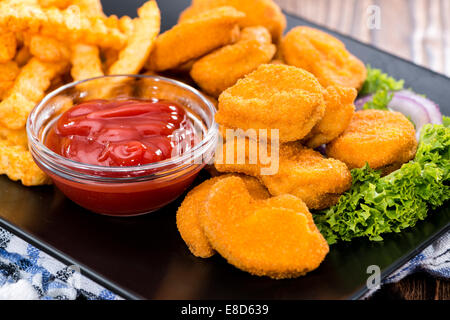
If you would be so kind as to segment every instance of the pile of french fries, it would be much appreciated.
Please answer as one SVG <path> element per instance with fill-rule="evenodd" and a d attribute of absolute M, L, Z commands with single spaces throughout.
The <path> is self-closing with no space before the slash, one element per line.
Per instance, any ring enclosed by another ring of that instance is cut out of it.
<path fill-rule="evenodd" d="M 155 1 L 148 1 L 138 9 L 138 17 L 134 19 L 128 17 L 106 16 L 103 12 L 100 0 L 1 0 L 0 5 L 0 174 L 6 174 L 11 180 L 20 180 L 24 185 L 32 186 L 50 183 L 48 177 L 35 165 L 29 152 L 25 126 L 28 115 L 35 105 L 49 92 L 65 83 L 109 74 L 132 74 L 139 73 L 149 56 L 160 30 L 160 12 Z"/>

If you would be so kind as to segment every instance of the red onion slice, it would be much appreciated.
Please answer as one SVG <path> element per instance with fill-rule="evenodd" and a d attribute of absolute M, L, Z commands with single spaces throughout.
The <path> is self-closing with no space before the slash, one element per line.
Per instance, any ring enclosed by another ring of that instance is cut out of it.
<path fill-rule="evenodd" d="M 420 131 L 423 126 L 428 123 L 437 124 L 442 124 L 442 115 L 437 104 L 430 100 L 409 90 L 400 90 L 402 91 L 393 92 L 393 98 L 387 106 L 389 110 L 400 112 L 411 119 L 411 121 L 415 124 L 416 130 L 416 136 L 418 140 L 420 136 Z M 368 95 L 360 98 L 355 101 L 356 110 L 361 110 L 366 102 L 370 101 L 373 97 L 373 95 Z"/>

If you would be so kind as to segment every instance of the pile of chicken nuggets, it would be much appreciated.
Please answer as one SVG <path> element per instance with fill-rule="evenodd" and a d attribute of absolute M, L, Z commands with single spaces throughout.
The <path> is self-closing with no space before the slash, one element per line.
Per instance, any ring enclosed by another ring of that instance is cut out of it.
<path fill-rule="evenodd" d="M 222 143 L 216 151 L 214 167 L 218 175 L 202 183 L 189 192 L 177 213 L 177 223 L 180 234 L 192 253 L 198 257 L 207 258 L 217 252 L 231 264 L 252 274 L 276 279 L 297 277 L 317 268 L 328 253 L 329 247 L 315 225 L 310 210 L 320 210 L 335 205 L 342 194 L 351 187 L 352 179 L 350 169 L 362 167 L 367 162 L 373 168 L 389 172 L 413 158 L 417 145 L 413 125 L 400 113 L 375 110 L 355 111 L 354 102 L 366 76 L 366 66 L 348 51 L 341 41 L 319 30 L 302 26 L 294 28 L 283 37 L 286 22 L 280 10 L 273 1 L 196 0 L 180 17 L 178 26 L 212 14 L 223 5 L 245 14 L 236 20 L 240 33 L 232 43 L 225 43 L 219 48 L 198 58 L 188 57 L 179 62 L 181 67 L 206 94 L 217 99 L 217 113 L 215 118 L 220 127 Z"/>
<path fill-rule="evenodd" d="M 0 172 L 27 185 L 47 184 L 49 180 L 34 163 L 28 150 L 25 123 L 30 110 L 50 91 L 65 83 L 109 74 L 170 74 L 200 89 L 217 107 L 216 121 L 219 125 L 222 143 L 216 152 L 215 169 L 218 175 L 200 184 L 189 192 L 177 211 L 177 226 L 182 238 L 195 256 L 206 258 L 218 253 L 234 266 L 255 275 L 278 279 L 296 277 L 316 269 L 330 250 L 327 243 L 315 225 L 310 210 L 319 210 L 335 205 L 341 195 L 352 186 L 351 169 L 369 165 L 386 173 L 395 170 L 414 156 L 417 146 L 413 124 L 400 113 L 376 110 L 355 111 L 354 102 L 366 76 L 366 66 L 348 51 L 341 41 L 319 30 L 304 26 L 296 27 L 283 36 L 286 26 L 286 19 L 279 7 L 271 0 L 196 0 L 180 15 L 177 25 L 160 35 L 160 14 L 156 1 L 148 1 L 139 9 L 137 18 L 109 16 L 104 14 L 99 0 L 3 0 L 0 6 Z"/>

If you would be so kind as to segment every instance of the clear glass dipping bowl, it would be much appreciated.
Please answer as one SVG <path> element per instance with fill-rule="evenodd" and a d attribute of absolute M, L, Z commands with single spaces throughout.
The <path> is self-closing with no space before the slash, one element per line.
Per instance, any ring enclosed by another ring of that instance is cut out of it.
<path fill-rule="evenodd" d="M 218 127 L 214 120 L 216 110 L 213 104 L 197 90 L 181 82 L 158 76 L 132 75 L 117 75 L 100 77 L 67 84 L 48 94 L 30 113 L 27 123 L 27 132 L 30 151 L 36 163 L 53 181 L 56 186 L 69 198 L 81 206 L 96 213 L 117 216 L 131 216 L 152 212 L 172 202 L 186 190 L 203 167 L 213 158 L 218 136 Z M 64 157 L 50 150 L 44 143 L 49 128 L 65 110 L 71 106 L 90 99 L 103 98 L 106 94 L 109 99 L 123 98 L 146 99 L 156 98 L 173 101 L 185 107 L 195 118 L 202 127 L 202 139 L 189 151 L 166 160 L 141 166 L 115 167 L 98 166 L 77 162 Z"/>

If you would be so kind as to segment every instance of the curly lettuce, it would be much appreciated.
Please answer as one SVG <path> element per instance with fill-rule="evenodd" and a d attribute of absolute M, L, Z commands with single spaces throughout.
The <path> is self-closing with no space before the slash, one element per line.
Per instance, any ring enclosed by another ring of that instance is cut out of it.
<path fill-rule="evenodd" d="M 384 177 L 367 165 L 360 169 L 352 170 L 353 183 L 351 189 L 342 196 L 336 205 L 315 215 L 315 221 L 319 229 L 330 245 L 340 240 L 349 241 L 358 237 L 366 237 L 374 241 L 381 241 L 383 233 L 399 232 L 403 229 L 414 226 L 418 221 L 426 218 L 429 209 L 439 207 L 450 198 L 450 188 L 449 184 L 450 172 L 450 128 L 445 125 L 429 125 L 423 127 L 419 146 L 414 160 L 405 164 L 398 170 Z"/>
<path fill-rule="evenodd" d="M 404 80 L 397 80 L 394 78 L 383 72 L 379 69 L 373 68 L 369 65 L 367 65 L 367 77 L 359 93 L 360 96 L 371 94 L 373 94 L 372 100 L 367 102 L 363 107 L 364 110 L 369 109 L 388 110 L 387 106 L 392 99 L 393 96 L 392 91 L 398 91 L 403 89 L 404 85 Z"/>

